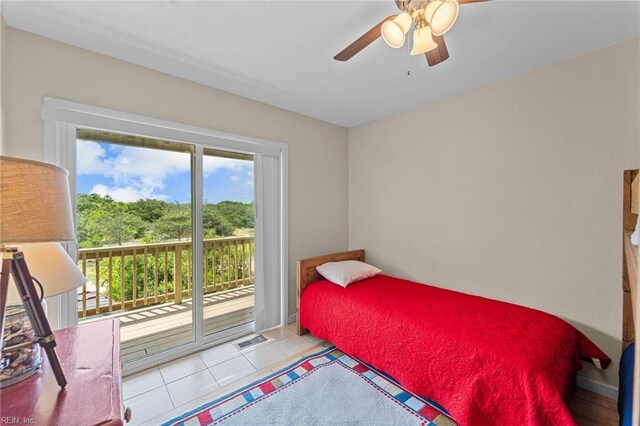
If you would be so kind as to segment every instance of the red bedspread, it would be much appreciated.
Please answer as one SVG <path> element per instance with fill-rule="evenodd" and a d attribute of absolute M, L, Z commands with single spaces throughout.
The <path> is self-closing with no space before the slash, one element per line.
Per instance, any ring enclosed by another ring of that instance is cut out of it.
<path fill-rule="evenodd" d="M 347 353 L 356 356 L 391 375 L 408 389 L 442 404 L 462 425 L 576 425 L 566 403 L 575 384 L 575 372 L 581 368 L 580 359 L 600 358 L 603 367 L 609 366 L 610 359 L 577 329 L 555 316 L 520 306 L 420 284 L 383 275 L 379 275 L 343 288 L 327 281 L 321 281 L 308 285 L 300 298 L 300 324 L 318 337 L 328 340 Z"/>

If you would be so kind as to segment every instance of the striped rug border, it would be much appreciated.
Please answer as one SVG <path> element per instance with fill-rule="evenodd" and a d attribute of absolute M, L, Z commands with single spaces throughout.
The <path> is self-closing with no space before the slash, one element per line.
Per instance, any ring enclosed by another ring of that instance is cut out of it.
<path fill-rule="evenodd" d="M 443 407 L 436 403 L 406 390 L 392 377 L 357 358 L 344 353 L 333 345 L 316 353 L 308 355 L 281 369 L 256 380 L 250 383 L 178 416 L 162 424 L 162 426 L 203 425 L 215 424 L 243 410 L 267 397 L 293 385 L 321 367 L 336 363 L 358 375 L 376 389 L 413 414 L 424 420 L 426 425 L 445 426 L 453 426 L 457 424 Z M 305 370 L 288 382 L 277 388 L 270 389 L 254 399 L 220 414 L 203 423 L 200 418 L 205 419 L 210 411 L 252 390 L 256 390 L 275 379 L 300 369 Z M 325 361 L 314 364 L 310 362 L 325 357 Z M 392 385 L 386 389 L 381 386 L 386 381 Z M 416 401 L 424 405 L 416 410 Z M 376 376 L 381 379 L 376 384 Z M 335 352 L 337 356 L 331 355 Z"/>

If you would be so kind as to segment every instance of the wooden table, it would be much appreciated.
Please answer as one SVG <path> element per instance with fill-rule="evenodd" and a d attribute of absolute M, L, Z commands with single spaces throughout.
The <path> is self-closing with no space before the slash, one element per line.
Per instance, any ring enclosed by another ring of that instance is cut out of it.
<path fill-rule="evenodd" d="M 0 390 L 0 425 L 10 424 L 57 425 L 103 425 L 114 426 L 123 424 L 121 393 L 121 377 L 119 324 L 118 320 L 108 319 L 53 332 L 57 343 L 56 350 L 68 383 L 64 391 L 59 388 L 44 352 L 41 372 L 21 382 Z"/>

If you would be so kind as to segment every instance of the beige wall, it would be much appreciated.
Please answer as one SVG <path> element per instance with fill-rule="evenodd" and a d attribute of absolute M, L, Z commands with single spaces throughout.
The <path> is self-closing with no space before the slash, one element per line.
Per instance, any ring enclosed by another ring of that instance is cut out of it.
<path fill-rule="evenodd" d="M 43 126 L 41 108 L 44 95 L 233 133 L 287 143 L 289 147 L 289 242 L 290 313 L 295 313 L 295 262 L 296 258 L 347 249 L 347 130 L 343 128 L 233 95 L 15 29 L 9 28 L 4 35 L 6 54 L 4 64 L 6 83 L 4 87 L 7 137 L 5 154 L 40 159 L 43 155 Z"/>
<path fill-rule="evenodd" d="M 638 168 L 638 142 L 640 138 L 640 39 L 635 39 L 474 91 L 349 130 L 349 247 L 367 249 L 367 259 L 391 274 L 439 286 L 513 302 L 547 311 L 569 320 L 599 344 L 617 363 L 606 373 L 606 382 L 616 385 L 621 342 L 622 182 L 624 169 Z M 585 371 L 593 380 L 604 381 L 597 371 Z"/>
<path fill-rule="evenodd" d="M 638 168 L 640 43 L 637 39 L 348 131 L 329 124 L 14 29 L 2 31 L 2 77 L 4 154 L 39 159 L 43 153 L 41 107 L 44 95 L 290 144 L 290 306 L 294 307 L 294 259 L 344 249 L 348 246 L 366 248 L 369 260 L 391 274 L 535 307 L 568 319 L 600 344 L 615 361 L 619 357 L 621 318 L 621 181 L 624 168 Z M 616 365 L 608 371 L 606 381 L 615 384 Z M 586 373 L 599 381 L 597 372 Z"/>

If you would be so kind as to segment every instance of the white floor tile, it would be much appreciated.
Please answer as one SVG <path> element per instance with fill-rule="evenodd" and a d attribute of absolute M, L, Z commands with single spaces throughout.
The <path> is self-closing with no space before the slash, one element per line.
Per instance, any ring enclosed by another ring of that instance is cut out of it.
<path fill-rule="evenodd" d="M 184 404 L 178 406 L 172 410 L 148 421 L 143 424 L 145 426 L 157 426 L 172 420 L 205 404 L 207 404 L 224 396 L 235 389 L 228 389 L 218 388 Z M 244 382 L 240 379 L 238 387 Z"/>
<path fill-rule="evenodd" d="M 206 366 L 198 354 L 193 354 L 179 359 L 160 366 L 159 368 L 165 383 L 166 384 L 206 369 Z"/>
<path fill-rule="evenodd" d="M 218 364 L 241 355 L 239 350 L 231 343 L 228 343 L 210 348 L 199 352 L 200 357 L 207 367 L 211 367 Z"/>
<path fill-rule="evenodd" d="M 208 368 L 220 386 L 224 386 L 240 379 L 257 371 L 255 367 L 243 356 L 240 356 Z"/>
<path fill-rule="evenodd" d="M 295 334 L 295 330 L 287 327 L 278 327 L 267 330 L 263 331 L 260 333 L 268 339 L 273 340 L 280 340 L 289 336 Z"/>
<path fill-rule="evenodd" d="M 245 353 L 244 355 L 258 370 L 264 368 L 281 361 L 288 357 L 288 355 L 273 344 L 269 344 L 258 348 L 250 352 Z"/>
<path fill-rule="evenodd" d="M 309 333 L 306 334 L 300 337 L 302 337 L 308 340 L 314 344 L 322 344 L 326 343 L 326 341 L 322 339 L 320 339 L 314 336 Z"/>
<path fill-rule="evenodd" d="M 124 406 L 131 409 L 132 416 L 131 421 L 127 426 L 131 426 L 140 424 L 152 418 L 160 415 L 173 409 L 174 406 L 168 392 L 166 387 L 163 386 L 124 401 Z"/>
<path fill-rule="evenodd" d="M 297 353 L 305 350 L 315 345 L 316 344 L 300 336 L 294 335 L 281 340 L 274 343 L 274 345 L 288 355 L 293 355 Z"/>
<path fill-rule="evenodd" d="M 123 396 L 126 406 L 131 408 L 133 414 L 132 425 L 146 424 L 150 425 L 172 410 L 185 407 L 185 412 L 195 401 L 214 394 L 221 387 L 242 379 L 260 370 L 281 362 L 291 355 L 323 342 L 309 334 L 302 338 L 295 334 L 296 328 L 294 323 L 286 326 L 267 330 L 261 333 L 269 340 L 244 350 L 238 350 L 234 344 L 255 337 L 256 333 L 179 359 L 149 370 L 129 376 L 123 380 Z"/>
<path fill-rule="evenodd" d="M 173 402 L 177 406 L 197 398 L 220 387 L 212 375 L 208 370 L 204 370 L 170 383 L 166 386 Z"/>
<path fill-rule="evenodd" d="M 126 400 L 164 385 L 164 382 L 158 368 L 153 368 L 123 378 L 122 391 L 124 400 Z"/>

